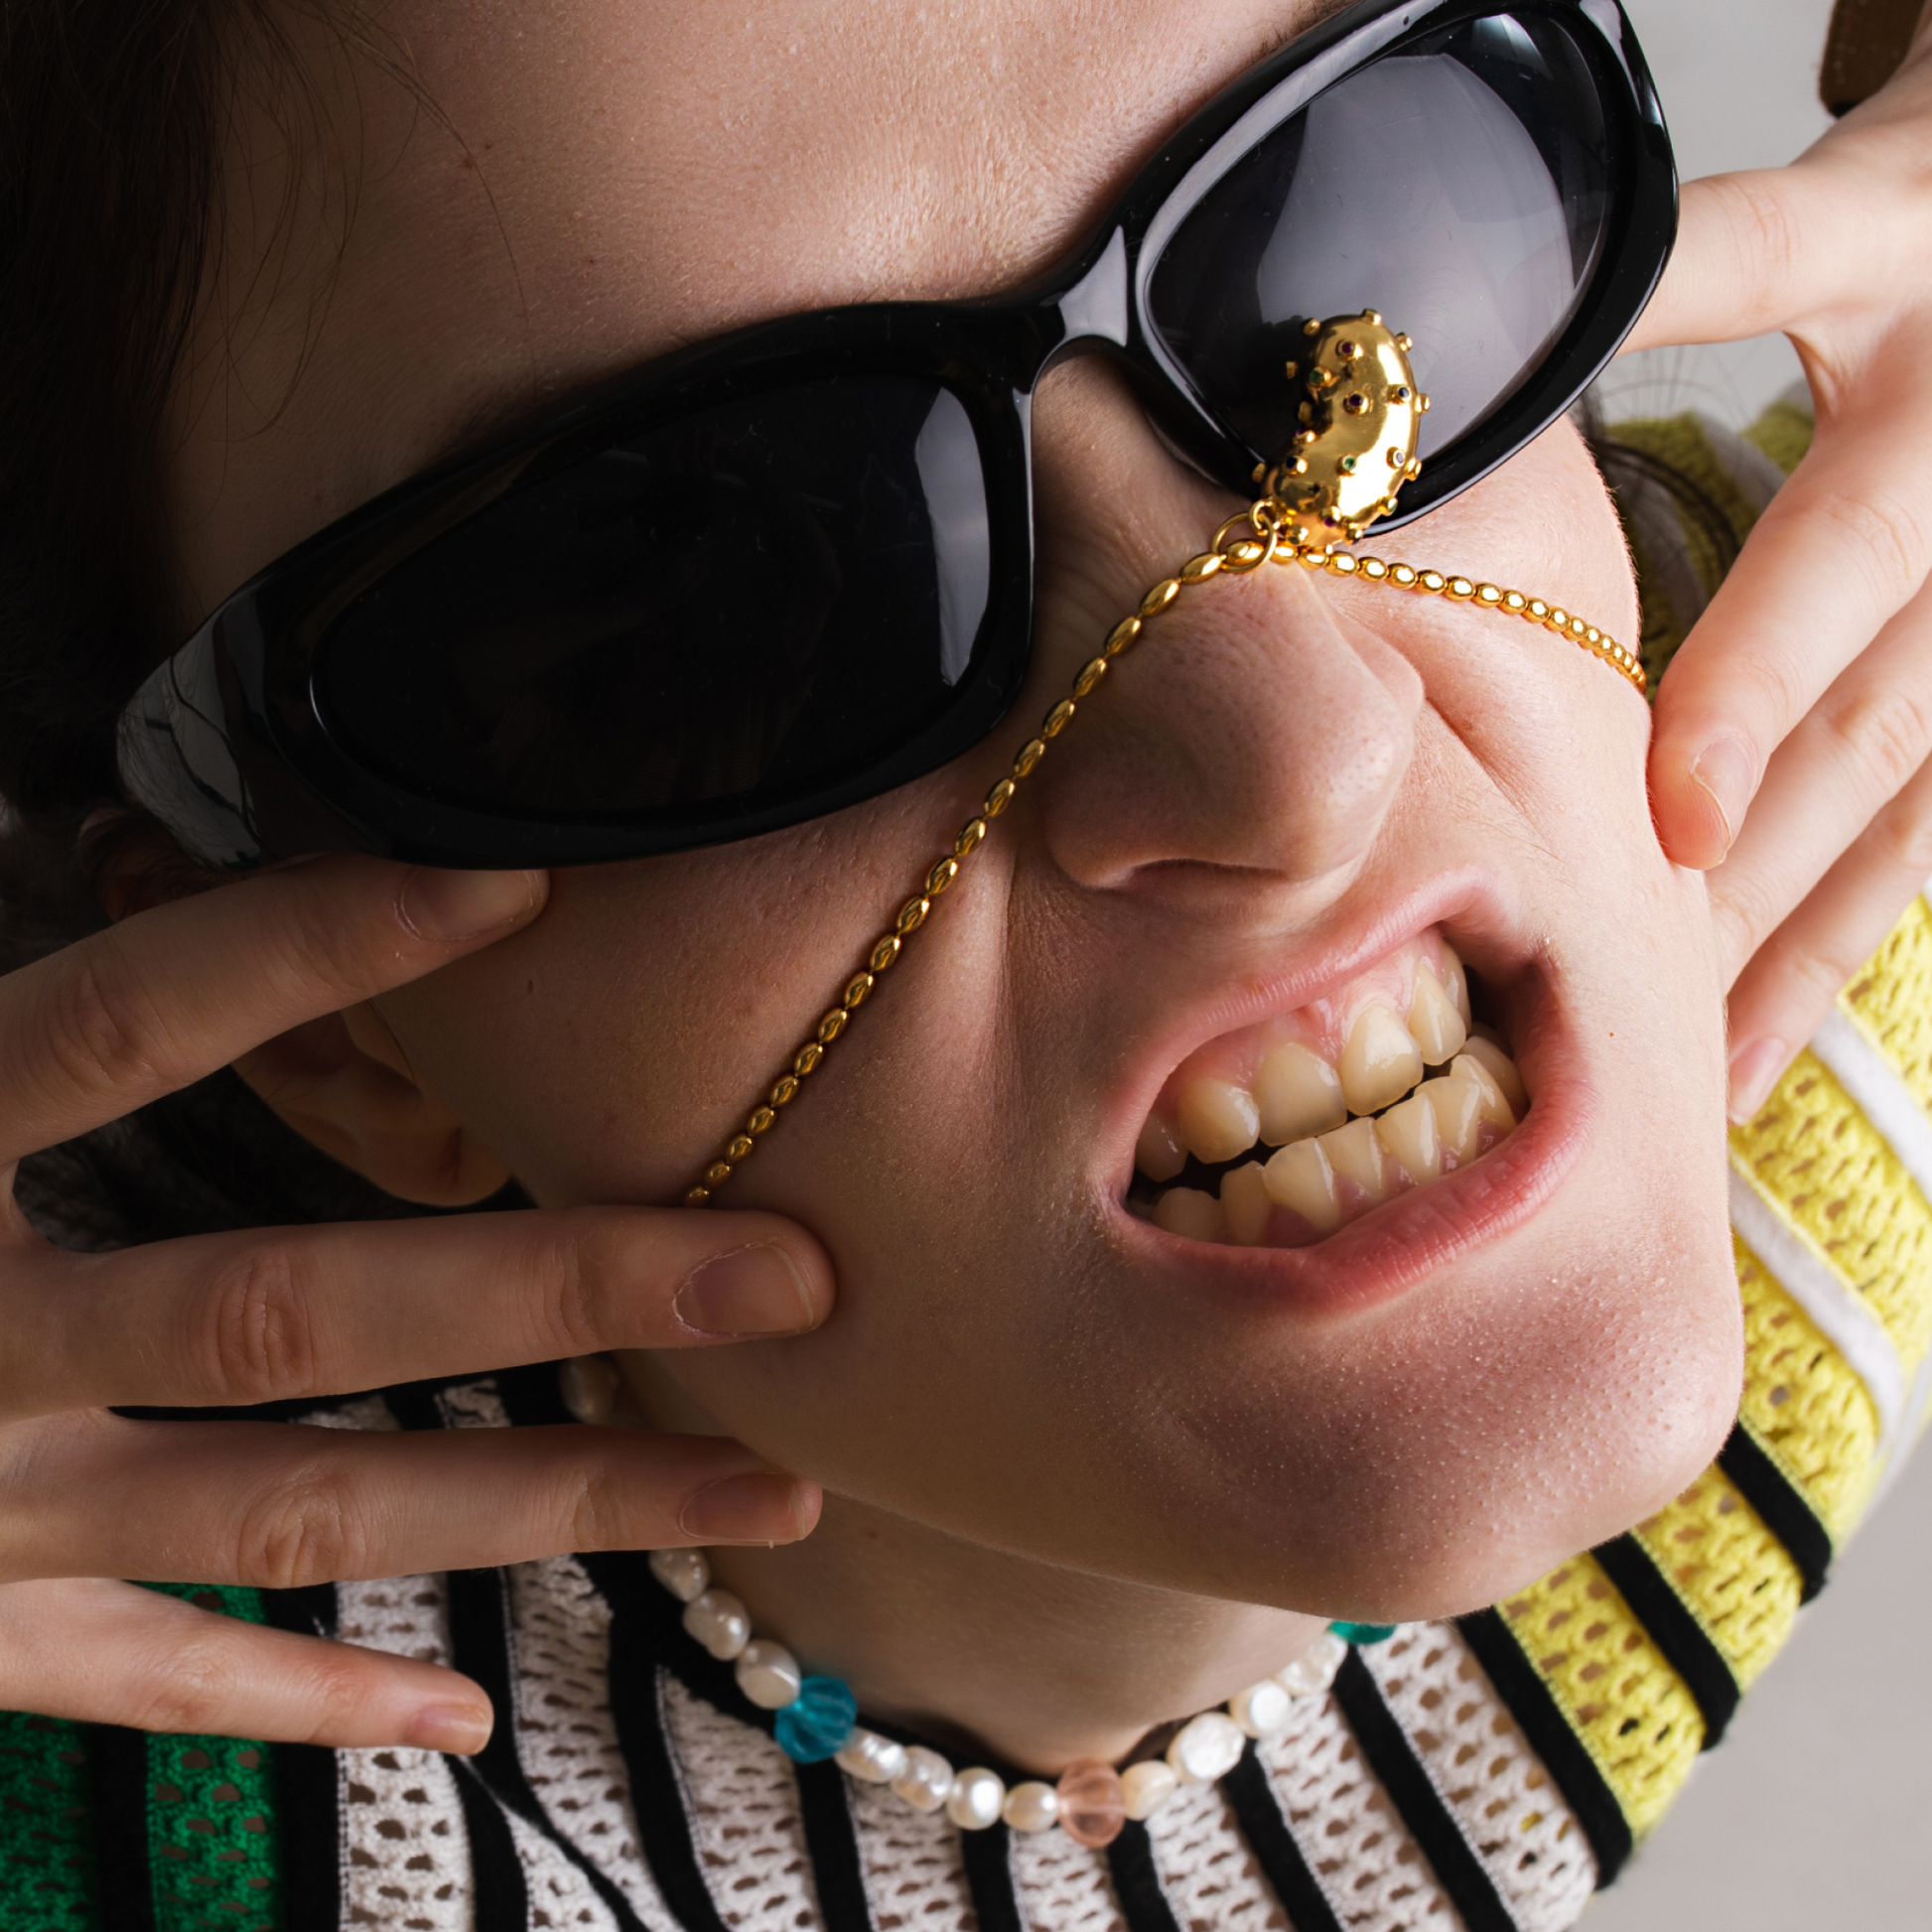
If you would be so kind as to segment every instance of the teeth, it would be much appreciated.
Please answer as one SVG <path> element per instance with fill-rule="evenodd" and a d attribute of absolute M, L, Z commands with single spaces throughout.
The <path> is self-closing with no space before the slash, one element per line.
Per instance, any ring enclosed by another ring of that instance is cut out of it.
<path fill-rule="evenodd" d="M 1227 1081 L 1201 1077 L 1188 1083 L 1180 1092 L 1178 1106 L 1180 1138 L 1200 1162 L 1213 1164 L 1233 1159 L 1255 1144 L 1259 1127 L 1259 1113 L 1255 1098 L 1247 1089 Z"/>
<path fill-rule="evenodd" d="M 1236 1245 L 1259 1246 L 1265 1238 L 1273 1205 L 1264 1177 L 1264 1171 L 1259 1163 L 1251 1163 L 1224 1175 L 1221 1183 L 1220 1205 L 1228 1236 Z"/>
<path fill-rule="evenodd" d="M 1340 1224 L 1341 1212 L 1337 1196 L 1333 1170 L 1321 1141 L 1311 1139 L 1288 1144 L 1272 1157 L 1263 1172 L 1267 1192 L 1275 1203 L 1298 1214 L 1318 1232 L 1327 1233 Z"/>
<path fill-rule="evenodd" d="M 1418 1092 L 1387 1111 L 1375 1122 L 1375 1131 L 1386 1153 L 1401 1166 L 1416 1185 L 1441 1177 L 1442 1158 L 1435 1110 L 1430 1100 Z"/>
<path fill-rule="evenodd" d="M 1428 1080 L 1417 1091 L 1434 1109 L 1437 1134 L 1443 1157 L 1451 1157 L 1458 1166 L 1467 1164 L 1481 1151 L 1480 1136 L 1490 1098 L 1479 1079 L 1450 1075 Z M 1457 1059 L 1456 1067 L 1468 1065 L 1467 1059 Z"/>
<path fill-rule="evenodd" d="M 1476 1086 L 1483 1096 L 1481 1119 L 1506 1133 L 1515 1126 L 1517 1117 L 1504 1091 L 1487 1065 L 1466 1051 L 1451 1063 L 1449 1077 L 1462 1079 Z"/>
<path fill-rule="evenodd" d="M 1156 1225 L 1177 1235 L 1206 1242 L 1220 1242 L 1224 1236 L 1224 1218 L 1220 1203 L 1205 1192 L 1189 1188 L 1173 1188 L 1166 1191 L 1156 1203 L 1153 1218 Z"/>
<path fill-rule="evenodd" d="M 1464 1045 L 1467 1031 L 1461 1014 L 1436 975 L 1425 965 L 1418 968 L 1414 993 L 1407 1021 L 1407 1030 L 1421 1048 L 1423 1058 L 1429 1065 L 1446 1065 Z"/>
<path fill-rule="evenodd" d="M 1339 1071 L 1340 1084 L 1349 1110 L 1358 1115 L 1372 1114 L 1409 1091 L 1424 1076 L 1423 1054 L 1397 1015 L 1386 1003 L 1377 999 L 1363 1009 L 1352 1026 L 1342 1055 Z"/>
<path fill-rule="evenodd" d="M 1371 1119 L 1357 1119 L 1319 1138 L 1317 1144 L 1324 1152 L 1338 1181 L 1352 1182 L 1371 1205 L 1387 1199 L 1390 1189 L 1383 1153 Z"/>
<path fill-rule="evenodd" d="M 1466 1029 L 1470 1024 L 1472 1018 L 1464 970 L 1459 958 L 1445 940 L 1442 945 L 1443 963 L 1442 983 Z"/>
<path fill-rule="evenodd" d="M 1139 1171 L 1157 1183 L 1172 1179 L 1179 1174 L 1185 1164 L 1185 1150 L 1170 1126 L 1157 1114 L 1151 1114 L 1142 1129 L 1137 1144 L 1135 1161 Z"/>
<path fill-rule="evenodd" d="M 1348 1112 L 1337 1071 L 1322 1058 L 1300 1043 L 1288 1042 L 1274 1048 L 1262 1062 L 1255 1079 L 1254 1096 L 1258 1106 L 1260 1138 L 1274 1148 L 1325 1132 L 1344 1123 Z"/>
<path fill-rule="evenodd" d="M 1519 1118 L 1527 1109 L 1527 1093 L 1516 1065 L 1500 1045 L 1484 1033 L 1472 1033 L 1464 1047 L 1465 1054 L 1483 1066 Z"/>

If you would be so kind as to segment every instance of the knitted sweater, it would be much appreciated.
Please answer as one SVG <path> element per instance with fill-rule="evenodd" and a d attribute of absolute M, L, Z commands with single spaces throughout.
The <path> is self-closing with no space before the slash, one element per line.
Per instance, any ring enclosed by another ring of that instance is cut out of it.
<path fill-rule="evenodd" d="M 641 1555 L 604 1555 L 285 1592 L 157 1585 L 228 1613 L 455 1664 L 490 1691 L 498 1728 L 475 1761 L 411 1749 L 332 1751 L 0 1716 L 0 1923 L 10 1932 L 509 1932 L 579 1926 L 602 1932 L 1561 1932 L 1656 1823 L 1773 1655 L 1919 1431 L 1932 1386 L 1932 904 L 1917 899 L 1753 1121 L 1731 1134 L 1731 1212 L 1748 1352 L 1738 1423 L 1714 1465 L 1657 1516 L 1487 1610 L 1353 1649 L 1329 1694 L 1299 1699 L 1289 1730 L 1254 1743 L 1219 1783 L 1192 1786 L 1099 1852 L 1060 1832 L 962 1831 L 827 1764 L 793 1765 L 725 1666 L 691 1640 Z M 1618 433 L 1699 483 L 1698 515 L 1654 478 L 1623 486 L 1623 507 L 1646 586 L 1645 653 L 1657 670 L 1718 580 L 1712 510 L 1741 533 L 1802 448 L 1810 425 L 1788 404 L 1741 440 L 1690 417 Z M 359 1397 L 304 1412 L 318 1426 L 380 1430 L 565 1422 L 556 1370 L 539 1368 Z"/>

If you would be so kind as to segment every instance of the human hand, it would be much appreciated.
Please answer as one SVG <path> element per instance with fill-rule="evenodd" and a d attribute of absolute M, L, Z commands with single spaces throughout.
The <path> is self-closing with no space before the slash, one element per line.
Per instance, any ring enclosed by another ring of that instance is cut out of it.
<path fill-rule="evenodd" d="M 1731 1116 L 1746 1119 L 1932 869 L 1932 22 L 1922 19 L 1905 63 L 1891 81 L 1788 167 L 1716 177 L 1686 185 L 1679 244 L 1657 296 L 1626 346 L 1722 342 L 1782 330 L 1797 346 L 1813 396 L 1817 428 L 1810 452 L 1758 520 L 1739 558 L 1660 683 L 1648 773 L 1659 838 L 1677 863 L 1708 870 L 1729 994 Z"/>
<path fill-rule="evenodd" d="M 624 1347 L 663 1348 L 811 1328 L 831 1307 L 831 1267 L 809 1234 L 769 1214 L 611 1208 L 224 1233 L 88 1256 L 55 1249 L 30 1228 L 11 1194 L 17 1162 L 232 1062 L 265 1039 L 407 982 L 529 923 L 544 903 L 544 874 L 439 874 L 358 858 L 288 867 L 136 916 L 0 980 L 0 1708 L 148 1728 L 349 1745 L 403 1744 L 470 1752 L 486 1741 L 491 1707 L 470 1680 L 412 1659 L 253 1626 L 112 1579 L 149 1578 L 275 1587 L 510 1563 L 569 1551 L 798 1538 L 815 1523 L 820 1496 L 730 1440 L 585 1427 L 382 1435 L 278 1423 L 128 1421 L 109 1406 L 200 1407 L 297 1399 Z"/>

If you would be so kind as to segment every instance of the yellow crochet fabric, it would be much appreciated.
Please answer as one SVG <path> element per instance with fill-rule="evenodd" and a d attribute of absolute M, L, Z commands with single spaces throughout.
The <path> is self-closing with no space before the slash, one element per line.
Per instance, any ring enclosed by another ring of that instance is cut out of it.
<path fill-rule="evenodd" d="M 1636 1835 L 1649 1830 L 1675 1797 L 1704 1743 L 1705 1725 L 1695 1700 L 1594 1559 L 1583 1554 L 1498 1607 L 1507 1623 L 1596 1764 Z"/>
<path fill-rule="evenodd" d="M 1932 908 L 1922 897 L 1914 900 L 1867 966 L 1839 999 L 1841 1007 L 1904 1082 L 1921 1109 L 1932 1115 L 1932 1003 L 1925 998 L 1925 989 L 1932 984 Z"/>
<path fill-rule="evenodd" d="M 1739 1234 L 1733 1248 L 1746 1336 L 1739 1428 L 1776 1476 L 1749 1480 L 1795 1537 L 1807 1511 L 1837 1548 L 1857 1525 L 1885 1466 L 1932 1405 L 1932 1368 L 1920 1381 L 1916 1407 L 1887 1444 L 1883 1404 L 1909 1392 L 1932 1343 L 1932 1205 L 1885 1134 L 1847 1088 L 1848 1081 L 1906 1143 L 1911 1120 L 1932 1116 L 1932 904 L 1920 896 L 1838 1001 L 1840 1013 L 1871 1050 L 1851 1055 L 1844 1033 L 1799 1055 L 1753 1119 L 1730 1133 L 1731 1164 L 1768 1219 L 1761 1245 L 1784 1259 L 1787 1281 Z M 1592 1556 L 1574 1559 L 1498 1609 L 1554 1705 L 1596 1766 L 1635 1839 L 1651 1829 L 1687 1776 L 1708 1729 L 1693 1692 Z M 1740 1689 L 1756 1679 L 1794 1627 L 1805 1582 L 1798 1562 L 1738 1485 L 1749 1470 L 1736 1462 L 1737 1479 L 1716 1464 L 1631 1539 Z M 1717 463 L 1711 438 L 1695 420 L 1619 427 L 1617 438 L 1687 471 L 1741 536 L 1752 519 L 1748 501 Z M 1746 438 L 1788 473 L 1809 443 L 1810 418 L 1788 401 L 1769 410 Z M 1645 635 L 1661 665 L 1681 638 L 1685 618 L 1654 599 L 1642 547 L 1632 535 L 1646 594 Z M 1676 582 L 1716 586 L 1708 535 L 1686 520 Z M 1857 1332 L 1870 1341 L 1855 1366 L 1830 1337 Z M 1789 1502 L 1759 1488 L 1780 1478 Z M 1687 1637 L 1665 1635 L 1683 1661 Z M 1634 1593 L 1639 1577 L 1618 1567 Z"/>
<path fill-rule="evenodd" d="M 1932 1299 L 1925 1291 L 1932 1260 L 1932 1210 L 1902 1163 L 1828 1069 L 1808 1050 L 1800 1053 L 1751 1122 L 1730 1132 L 1733 1161 L 1777 1213 L 1879 1317 L 1907 1373 L 1916 1368 L 1932 1338 Z M 1932 999 L 1932 984 L 1919 981 L 1917 999 Z"/>
<path fill-rule="evenodd" d="M 1799 1606 L 1803 1582 L 1799 1569 L 1730 1478 L 1716 1465 L 1662 1511 L 1638 1527 L 1635 1536 L 1711 1637 L 1741 1688 L 1749 1685 L 1785 1642 Z"/>
<path fill-rule="evenodd" d="M 1863 1511 L 1875 1476 L 1879 1432 L 1876 1410 L 1861 1379 L 1740 1238 L 1732 1238 L 1745 1328 L 1745 1373 L 1738 1420 L 1805 1500 L 1836 1543 L 1844 1542 Z"/>

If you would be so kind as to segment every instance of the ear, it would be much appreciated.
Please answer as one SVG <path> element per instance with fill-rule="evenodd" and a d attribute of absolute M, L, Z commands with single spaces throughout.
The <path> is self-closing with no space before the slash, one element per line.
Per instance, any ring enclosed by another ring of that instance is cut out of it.
<path fill-rule="evenodd" d="M 373 1004 L 363 1004 L 310 1023 L 266 1042 L 235 1062 L 235 1071 L 284 1122 L 325 1153 L 394 1196 L 428 1205 L 460 1207 L 483 1199 L 507 1183 L 509 1171 L 416 1075 L 394 1035 Z"/>
<path fill-rule="evenodd" d="M 374 1005 L 364 1004 L 307 1024 L 260 1045 L 234 1063 L 236 1072 L 284 1122 L 322 1151 L 392 1195 L 429 1206 L 458 1207 L 485 1198 L 508 1182 L 509 1171 L 415 1074 L 400 1044 Z M 111 810 L 96 813 L 82 829 L 82 855 L 107 915 L 116 921 L 155 905 L 222 886 L 222 880 L 187 861 L 167 836 L 132 813 Z"/>

